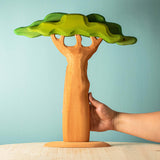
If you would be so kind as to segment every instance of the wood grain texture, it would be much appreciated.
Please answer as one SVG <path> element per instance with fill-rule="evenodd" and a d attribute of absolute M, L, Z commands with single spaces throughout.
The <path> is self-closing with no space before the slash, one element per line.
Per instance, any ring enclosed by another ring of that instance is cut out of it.
<path fill-rule="evenodd" d="M 110 145 L 108 143 L 99 141 L 95 141 L 83 142 L 72 142 L 56 141 L 52 141 L 54 142 L 49 142 L 44 145 L 46 147 L 52 147 L 67 148 L 90 148 L 97 147 L 95 148 L 100 147 L 110 147 Z"/>
<path fill-rule="evenodd" d="M 108 143 L 112 145 L 111 147 L 91 148 L 51 148 L 43 147 L 45 143 L 32 143 L 16 144 L 0 145 L 0 159 L 5 160 L 160 160 L 160 145 L 158 144 L 142 143 L 110 142 Z"/>

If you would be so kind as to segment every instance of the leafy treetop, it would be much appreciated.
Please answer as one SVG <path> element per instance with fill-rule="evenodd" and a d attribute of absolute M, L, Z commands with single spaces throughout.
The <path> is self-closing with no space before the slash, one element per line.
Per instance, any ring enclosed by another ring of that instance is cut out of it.
<path fill-rule="evenodd" d="M 84 36 L 91 37 L 99 37 L 109 43 L 116 43 L 120 45 L 127 45 L 136 43 L 137 39 L 134 37 L 128 36 L 124 36 L 122 33 L 121 26 L 115 23 L 107 22 L 106 22 L 104 17 L 102 15 L 96 14 L 91 14 L 86 16 L 81 14 L 77 14 L 57 13 L 50 13 L 43 19 L 45 20 L 39 20 L 34 22 L 30 25 L 25 27 L 20 27 L 14 30 L 15 34 L 20 35 L 26 36 L 30 38 L 32 38 L 37 37 L 42 35 L 45 36 L 50 36 L 53 34 L 57 34 L 65 36 L 73 36 L 77 34 Z"/>

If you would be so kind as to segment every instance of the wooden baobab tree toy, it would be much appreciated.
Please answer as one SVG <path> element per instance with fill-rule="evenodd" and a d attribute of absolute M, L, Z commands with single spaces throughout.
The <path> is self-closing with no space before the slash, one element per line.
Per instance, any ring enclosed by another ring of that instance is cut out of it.
<path fill-rule="evenodd" d="M 90 132 L 90 110 L 89 106 L 88 93 L 90 84 L 87 75 L 87 69 L 88 61 L 96 51 L 103 39 L 107 43 L 116 43 L 122 45 L 134 44 L 136 41 L 136 37 L 124 36 L 122 33 L 120 25 L 116 24 L 117 23 L 106 22 L 104 17 L 98 14 L 91 14 L 86 16 L 81 14 L 53 13 L 49 14 L 42 20 L 37 21 L 28 26 L 15 29 L 15 34 L 26 36 L 30 38 L 41 36 L 50 36 L 53 42 L 58 49 L 66 58 L 68 63 L 66 71 L 64 91 L 63 108 L 63 141 L 59 142 L 50 142 L 45 144 L 45 146 L 52 147 L 102 147 L 109 146 L 109 144 L 102 142 L 89 142 Z M 77 42 L 75 46 L 66 46 L 63 39 L 67 36 L 75 36 Z M 91 38 L 92 42 L 91 46 L 82 46 L 81 41 L 81 35 L 86 36 Z M 55 34 L 62 35 L 58 39 Z"/>

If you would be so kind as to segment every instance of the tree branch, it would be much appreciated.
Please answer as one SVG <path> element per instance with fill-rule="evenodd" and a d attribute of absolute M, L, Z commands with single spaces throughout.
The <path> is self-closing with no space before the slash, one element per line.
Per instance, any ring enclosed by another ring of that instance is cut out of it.
<path fill-rule="evenodd" d="M 77 43 L 76 43 L 75 47 L 82 47 L 81 41 L 82 43 L 82 37 L 79 35 L 75 35 Z"/>
<path fill-rule="evenodd" d="M 103 40 L 102 38 L 98 38 L 98 39 L 95 37 L 90 37 L 92 41 L 92 44 L 90 46 L 86 47 L 82 45 L 82 39 L 81 35 L 75 35 L 76 40 L 77 42 L 75 46 L 66 46 L 64 42 L 65 36 L 61 36 L 58 40 L 58 37 L 57 39 L 54 33 L 53 35 L 52 33 L 51 38 L 53 42 L 57 48 L 64 56 L 69 57 L 71 55 L 77 56 L 75 55 L 80 54 L 85 58 L 83 59 L 89 59 L 96 51 L 98 47 L 102 41 Z"/>
<path fill-rule="evenodd" d="M 92 43 L 89 47 L 85 48 L 87 49 L 87 57 L 88 59 L 91 58 L 91 57 L 97 50 L 99 46 L 103 39 L 102 38 L 98 38 L 98 39 L 95 37 L 90 37 L 91 41 L 92 39 Z"/>
<path fill-rule="evenodd" d="M 98 47 L 102 41 L 103 39 L 102 38 L 98 38 L 98 39 L 95 37 L 90 37 L 92 41 L 92 43 L 90 47 L 93 48 L 98 48 Z"/>
<path fill-rule="evenodd" d="M 52 40 L 55 45 L 60 52 L 65 56 L 66 56 L 65 50 L 66 52 L 67 47 L 64 43 L 64 38 L 65 38 L 62 34 L 61 36 L 58 40 L 58 38 L 56 38 L 55 34 L 52 34 L 51 37 Z"/>

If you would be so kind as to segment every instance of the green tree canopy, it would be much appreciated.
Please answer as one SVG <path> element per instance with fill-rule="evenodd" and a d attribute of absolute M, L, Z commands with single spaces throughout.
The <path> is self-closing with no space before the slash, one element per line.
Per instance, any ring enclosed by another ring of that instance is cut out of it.
<path fill-rule="evenodd" d="M 40 36 L 49 36 L 53 34 L 57 34 L 65 36 L 74 36 L 75 34 L 79 34 L 83 36 L 91 37 L 91 36 L 95 37 L 99 37 L 109 43 L 116 43 L 120 45 L 124 45 L 133 44 L 137 41 L 135 37 L 128 36 L 124 36 L 122 33 L 121 26 L 115 23 L 107 22 L 103 16 L 98 14 L 91 14 L 86 16 L 81 14 L 77 14 L 57 13 L 51 13 L 46 16 L 43 20 L 39 20 L 34 22 L 30 25 L 25 27 L 20 27 L 14 30 L 15 34 L 29 37 L 30 38 L 34 38 Z"/>

